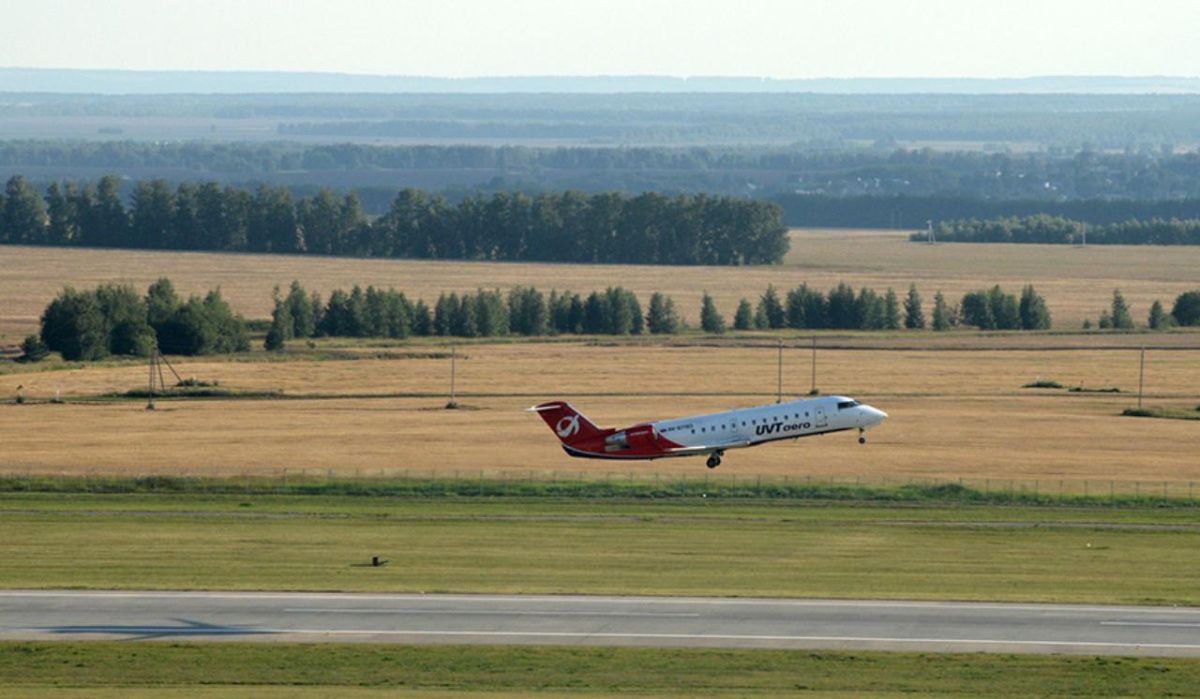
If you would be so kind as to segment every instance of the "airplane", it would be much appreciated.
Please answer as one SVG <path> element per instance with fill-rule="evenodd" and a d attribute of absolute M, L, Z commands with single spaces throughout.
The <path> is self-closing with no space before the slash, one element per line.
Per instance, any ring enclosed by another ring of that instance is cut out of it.
<path fill-rule="evenodd" d="M 857 429 L 859 444 L 866 443 L 865 431 L 880 424 L 889 415 L 882 411 L 845 396 L 830 396 L 811 399 L 802 399 L 689 417 L 653 422 L 645 422 L 621 429 L 598 427 L 565 401 L 546 402 L 528 409 L 539 414 L 559 439 L 565 452 L 572 457 L 635 460 L 707 455 L 707 468 L 717 468 L 726 450 L 750 447 L 769 442 Z"/>

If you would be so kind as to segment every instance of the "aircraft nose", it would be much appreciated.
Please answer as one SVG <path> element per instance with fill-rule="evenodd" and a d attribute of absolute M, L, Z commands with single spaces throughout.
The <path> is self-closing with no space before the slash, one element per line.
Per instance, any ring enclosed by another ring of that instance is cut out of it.
<path fill-rule="evenodd" d="M 889 416 L 886 412 L 870 406 L 862 406 L 866 415 L 868 420 L 873 424 L 879 424 L 881 421 Z"/>

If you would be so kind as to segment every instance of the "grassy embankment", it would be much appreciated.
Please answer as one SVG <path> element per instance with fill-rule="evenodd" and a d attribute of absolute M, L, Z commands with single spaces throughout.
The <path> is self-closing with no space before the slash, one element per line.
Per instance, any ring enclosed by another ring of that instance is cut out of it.
<path fill-rule="evenodd" d="M 6 697 L 366 697 L 559 696 L 617 697 L 754 696 L 792 695 L 854 697 L 959 696 L 1187 696 L 1200 686 L 1200 661 L 1175 659 L 1097 658 L 963 654 L 866 653 L 613 648 L 413 647 L 354 645 L 51 643 L 0 643 L 0 684 Z"/>

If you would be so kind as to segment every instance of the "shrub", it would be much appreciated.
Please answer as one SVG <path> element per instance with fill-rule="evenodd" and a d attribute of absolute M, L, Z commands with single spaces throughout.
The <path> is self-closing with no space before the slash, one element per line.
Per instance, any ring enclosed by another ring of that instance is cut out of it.
<path fill-rule="evenodd" d="M 22 354 L 18 361 L 27 362 L 39 362 L 46 358 L 49 354 L 50 350 L 42 340 L 37 335 L 28 335 L 21 344 L 23 354 Z"/>
<path fill-rule="evenodd" d="M 1183 326 L 1193 326 L 1200 325 L 1200 289 L 1182 293 L 1176 300 L 1171 314 L 1178 325 Z"/>

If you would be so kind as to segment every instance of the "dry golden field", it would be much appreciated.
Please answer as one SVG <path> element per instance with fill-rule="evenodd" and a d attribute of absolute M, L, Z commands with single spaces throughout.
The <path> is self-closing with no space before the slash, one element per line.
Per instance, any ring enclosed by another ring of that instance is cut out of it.
<path fill-rule="evenodd" d="M 775 392 L 775 350 L 770 344 L 710 346 L 639 343 L 621 346 L 550 342 L 466 345 L 458 363 L 459 400 L 475 410 L 441 411 L 449 376 L 448 359 L 412 358 L 266 362 L 177 360 L 179 372 L 234 389 L 283 391 L 289 400 L 160 401 L 158 411 L 146 412 L 141 401 L 76 404 L 69 399 L 142 387 L 146 366 L 134 363 L 74 370 L 0 375 L 0 466 L 7 471 L 225 474 L 330 471 L 342 474 L 538 474 L 580 472 L 702 474 L 702 459 L 674 459 L 623 464 L 567 458 L 540 420 L 521 409 L 545 399 L 565 397 L 601 425 L 614 425 L 768 402 Z M 818 385 L 825 393 L 847 393 L 888 411 L 892 417 L 861 447 L 846 433 L 729 452 L 719 474 L 883 478 L 932 477 L 986 479 L 1200 481 L 1200 421 L 1118 418 L 1121 408 L 1134 404 L 1138 378 L 1138 352 L 1132 349 L 922 349 L 915 345 L 907 350 L 828 348 L 818 353 Z M 1178 347 L 1147 352 L 1146 393 L 1149 405 L 1190 407 L 1200 403 L 1200 352 L 1191 335 L 1175 335 Z M 785 390 L 794 395 L 809 389 L 809 352 L 798 348 L 786 351 Z M 1034 379 L 1054 379 L 1067 386 L 1119 387 L 1125 394 L 1075 394 L 1019 388 Z M 60 394 L 68 404 L 11 404 L 17 384 L 31 400 Z"/>
<path fill-rule="evenodd" d="M 697 322 L 700 296 L 705 289 L 713 294 L 722 312 L 731 318 L 739 297 L 756 297 L 769 283 L 786 289 L 804 282 L 824 290 L 841 281 L 882 290 L 890 286 L 903 294 L 910 282 L 915 282 L 929 304 L 939 288 L 954 302 L 966 291 L 998 283 L 1015 293 L 1030 282 L 1046 297 L 1057 327 L 1078 327 L 1085 317 L 1095 318 L 1110 301 L 1112 288 L 1121 287 L 1138 322 L 1143 322 L 1153 299 L 1169 304 L 1182 291 L 1200 286 L 1200 247 L 1098 246 L 1083 249 L 1064 246 L 961 244 L 927 245 L 907 242 L 907 233 L 891 231 L 793 231 L 791 252 L 782 266 L 738 268 L 539 264 L 356 259 L 265 255 L 0 247 L 0 341 L 14 342 L 35 329 L 40 311 L 65 283 L 87 288 L 103 282 L 127 282 L 143 288 L 160 275 L 170 277 L 182 293 L 198 293 L 219 285 L 236 310 L 253 319 L 269 316 L 271 288 L 296 279 L 325 295 L 333 288 L 357 284 L 399 288 L 413 297 L 433 299 L 441 292 L 529 285 L 586 292 L 620 283 L 646 298 L 653 290 L 671 294 L 689 321 Z"/>

